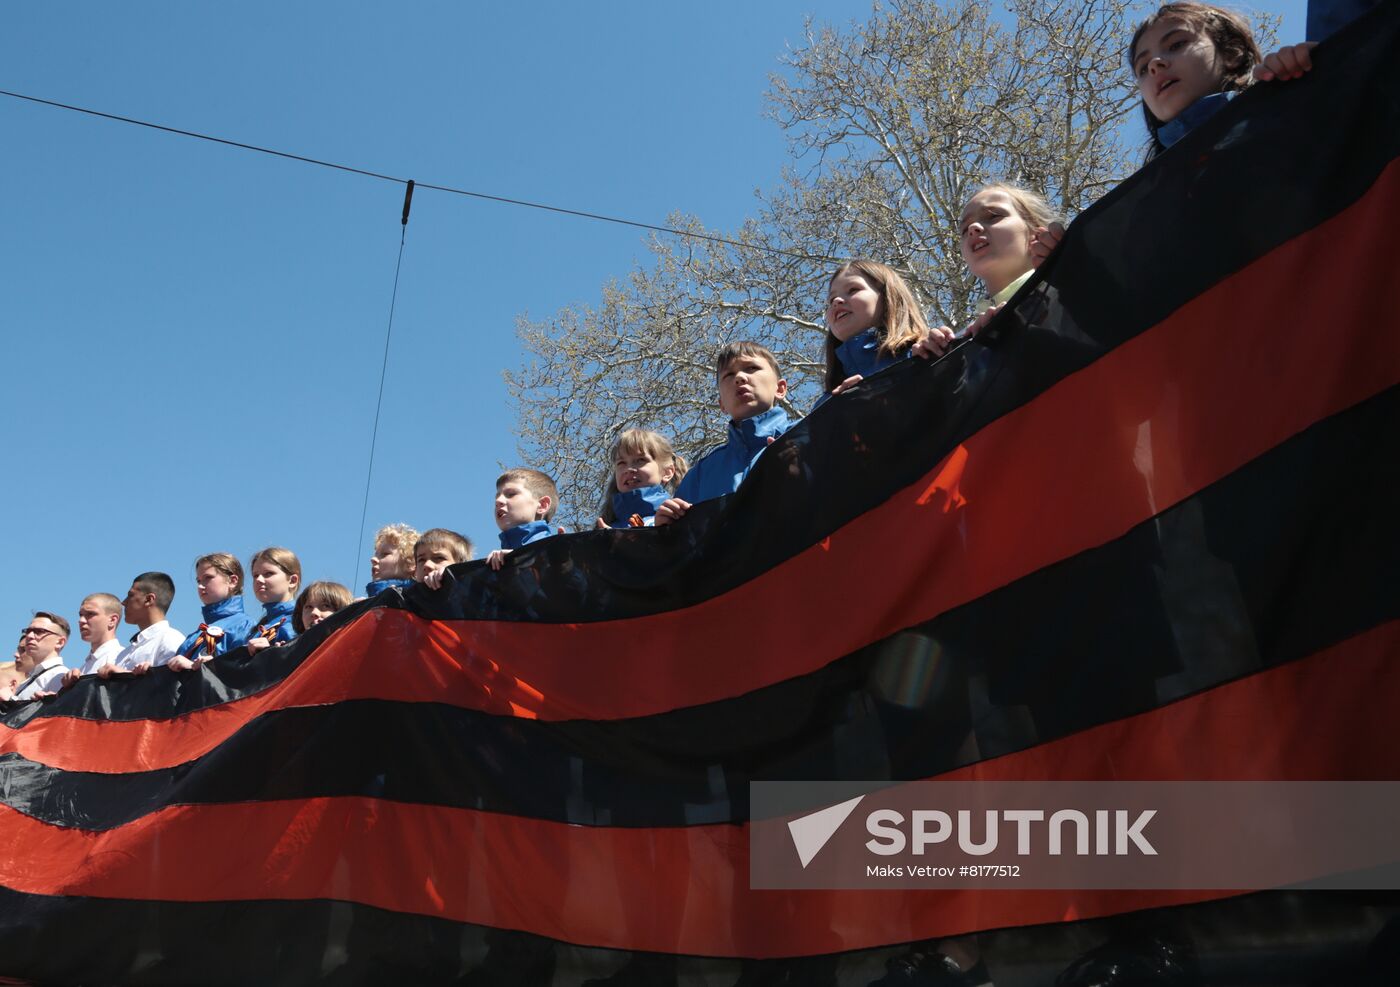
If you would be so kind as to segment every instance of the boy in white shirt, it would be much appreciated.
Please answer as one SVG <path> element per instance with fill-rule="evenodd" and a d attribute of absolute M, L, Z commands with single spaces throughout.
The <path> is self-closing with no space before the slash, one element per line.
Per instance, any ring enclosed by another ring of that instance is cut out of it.
<path fill-rule="evenodd" d="M 78 626 L 81 639 L 89 644 L 90 652 L 81 667 L 68 670 L 63 683 L 65 688 L 76 683 L 80 677 L 94 675 L 103 666 L 112 663 L 123 649 L 116 636 L 116 631 L 121 621 L 122 604 L 114 595 L 106 593 L 93 593 L 83 599 L 78 614 Z"/>
<path fill-rule="evenodd" d="M 139 631 L 111 664 L 102 666 L 96 674 L 105 679 L 115 672 L 146 673 L 154 665 L 162 665 L 177 653 L 185 638 L 184 634 L 170 626 L 165 617 L 176 591 L 171 576 L 162 572 L 151 571 L 137 575 L 122 605 L 125 621 L 137 627 Z"/>
<path fill-rule="evenodd" d="M 53 694 L 60 686 L 66 671 L 59 653 L 67 642 L 71 628 L 65 618 L 49 612 L 37 611 L 21 634 L 21 646 L 16 655 L 15 668 L 25 678 L 17 687 L 0 689 L 0 701 L 31 699 Z"/>

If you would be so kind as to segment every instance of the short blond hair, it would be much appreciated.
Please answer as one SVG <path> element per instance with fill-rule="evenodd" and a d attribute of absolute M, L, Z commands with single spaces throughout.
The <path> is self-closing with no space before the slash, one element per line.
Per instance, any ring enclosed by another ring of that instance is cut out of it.
<path fill-rule="evenodd" d="M 496 488 L 498 492 L 505 483 L 513 481 L 521 483 L 537 500 L 549 496 L 551 503 L 544 516 L 544 520 L 551 520 L 557 510 L 559 499 L 557 487 L 552 477 L 541 471 L 529 468 L 517 467 L 506 471 L 496 480 Z"/>
<path fill-rule="evenodd" d="M 90 601 L 95 602 L 102 611 L 110 615 L 120 615 L 122 611 L 121 600 L 113 594 L 101 592 L 86 595 L 80 603 L 80 607 Z"/>

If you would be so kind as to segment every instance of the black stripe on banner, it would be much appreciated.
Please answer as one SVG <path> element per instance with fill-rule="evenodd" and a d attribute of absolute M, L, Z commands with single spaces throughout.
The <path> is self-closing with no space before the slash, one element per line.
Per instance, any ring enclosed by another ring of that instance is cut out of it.
<path fill-rule="evenodd" d="M 0 974 L 45 983 L 237 984 L 455 984 L 476 987 L 542 987 L 621 975 L 616 984 L 704 983 L 709 984 L 820 984 L 861 987 L 875 983 L 937 983 L 940 947 L 997 983 L 1162 984 L 1393 985 L 1400 976 L 1400 893 L 1267 892 L 1213 902 L 1094 920 L 991 931 L 940 942 L 917 943 L 820 956 L 762 961 L 653 954 L 575 946 L 530 935 L 333 901 L 163 902 L 46 897 L 0 889 Z M 1103 980 L 1115 965 L 1120 976 L 1150 969 L 1166 979 Z M 1087 979 L 1055 980 L 1071 967 Z"/>
<path fill-rule="evenodd" d="M 977 760 L 1008 754 L 1305 656 L 1400 615 L 1400 512 L 1375 509 L 1400 483 L 1400 460 L 1370 437 L 1400 433 L 1400 387 L 1317 425 L 1118 541 L 1066 560 L 921 626 L 894 635 L 814 673 L 726 701 L 629 720 L 545 722 L 504 717 L 437 704 L 362 701 L 276 711 L 256 718 L 213 752 L 174 769 L 118 775 L 59 771 L 10 754 L 0 758 L 0 802 L 51 824 L 94 830 L 116 827 L 167 805 L 359 795 L 589 824 L 646 827 L 745 821 L 749 780 L 847 777 L 909 779 L 933 776 Z"/>

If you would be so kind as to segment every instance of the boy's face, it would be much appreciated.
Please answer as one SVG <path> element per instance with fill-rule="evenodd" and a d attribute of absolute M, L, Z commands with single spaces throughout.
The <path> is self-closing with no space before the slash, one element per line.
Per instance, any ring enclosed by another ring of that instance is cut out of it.
<path fill-rule="evenodd" d="M 133 583 L 122 603 L 125 622 L 134 626 L 138 626 L 151 615 L 151 611 L 154 606 L 154 594 L 144 590 L 137 584 Z"/>
<path fill-rule="evenodd" d="M 413 578 L 420 583 L 424 581 L 428 574 L 445 569 L 458 561 L 450 550 L 444 547 L 433 547 L 425 545 L 419 545 L 415 549 Z"/>
<path fill-rule="evenodd" d="M 548 495 L 538 498 L 520 481 L 508 480 L 499 487 L 495 500 L 495 518 L 498 528 L 503 531 L 544 518 L 551 505 L 551 499 Z"/>
<path fill-rule="evenodd" d="M 89 600 L 83 603 L 78 613 L 78 626 L 81 640 L 91 643 L 96 640 L 105 640 L 114 634 L 119 618 L 117 614 L 110 614 L 95 601 Z"/>
<path fill-rule="evenodd" d="M 16 667 L 26 675 L 43 662 L 59 652 L 67 640 L 60 627 L 46 618 L 35 616 L 30 621 L 21 638 L 21 645 L 16 657 Z"/>
<path fill-rule="evenodd" d="M 766 359 L 755 356 L 739 356 L 730 361 L 718 375 L 719 407 L 734 420 L 743 420 L 770 410 L 779 398 L 785 397 L 788 386 Z"/>
<path fill-rule="evenodd" d="M 411 573 L 412 565 L 396 542 L 386 538 L 376 543 L 375 550 L 371 558 L 371 578 L 375 580 L 408 578 Z"/>

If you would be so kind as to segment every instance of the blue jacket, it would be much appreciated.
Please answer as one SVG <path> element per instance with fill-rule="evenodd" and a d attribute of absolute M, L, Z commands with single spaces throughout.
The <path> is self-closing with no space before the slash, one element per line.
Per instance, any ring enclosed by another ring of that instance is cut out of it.
<path fill-rule="evenodd" d="M 276 633 L 271 639 L 271 643 L 278 644 L 293 640 L 296 634 L 292 621 L 295 605 L 294 599 L 288 601 L 265 604 L 262 617 L 253 633 L 276 626 Z"/>
<path fill-rule="evenodd" d="M 896 355 L 880 354 L 879 349 L 879 328 L 871 328 L 860 333 L 836 347 L 835 355 L 846 377 L 857 375 L 869 377 L 911 356 L 912 345 L 901 354 Z M 829 391 L 819 397 L 812 410 L 822 406 L 831 396 Z"/>
<path fill-rule="evenodd" d="M 381 579 L 369 582 L 366 586 L 366 596 L 371 599 L 387 589 L 399 587 L 405 588 L 414 584 L 412 579 Z"/>
<path fill-rule="evenodd" d="M 1237 93 L 1232 91 L 1209 94 L 1199 99 L 1179 113 L 1176 117 L 1160 126 L 1157 131 L 1157 139 L 1165 147 L 1171 147 L 1183 137 L 1224 109 Z"/>
<path fill-rule="evenodd" d="M 742 421 L 730 421 L 727 442 L 699 460 L 684 477 L 674 495 L 693 504 L 735 492 L 768 444 L 768 438 L 782 435 L 790 426 L 787 411 L 776 405 L 769 410 Z"/>
<path fill-rule="evenodd" d="M 179 654 L 191 658 L 208 656 L 207 648 L 200 645 L 206 628 L 218 628 L 223 632 L 221 636 L 211 636 L 209 640 L 214 644 L 213 656 L 221 655 L 244 645 L 249 638 L 255 625 L 253 620 L 245 614 L 243 597 L 232 596 L 215 603 L 202 606 L 202 621 L 200 629 L 186 637 L 179 650 Z"/>
<path fill-rule="evenodd" d="M 664 485 L 653 485 L 629 491 L 615 493 L 612 498 L 612 504 L 615 520 L 610 527 L 626 529 L 630 527 L 629 520 L 633 515 L 640 515 L 648 527 L 653 524 L 657 507 L 673 495 Z"/>
<path fill-rule="evenodd" d="M 500 542 L 503 549 L 514 550 L 556 534 L 555 530 L 549 521 L 539 520 L 513 527 L 500 533 Z"/>
<path fill-rule="evenodd" d="M 840 344 L 834 352 L 847 377 L 858 374 L 864 377 L 869 377 L 909 357 L 912 352 L 912 347 L 906 348 L 903 353 L 895 355 L 881 354 L 879 350 L 880 336 L 878 328 L 871 328 Z"/>

